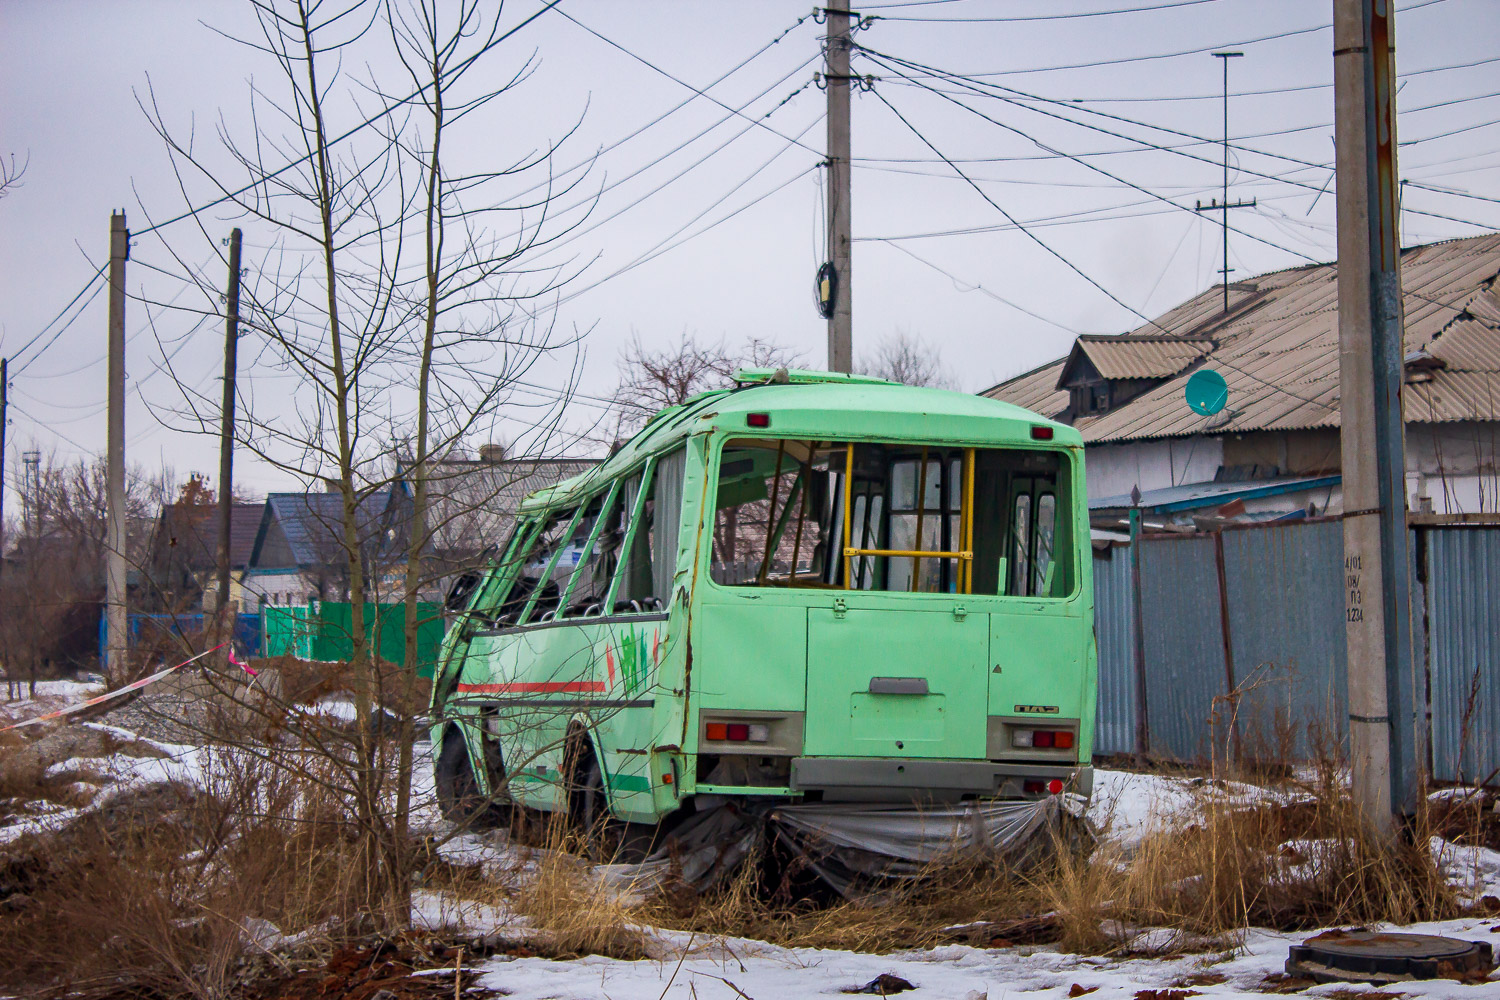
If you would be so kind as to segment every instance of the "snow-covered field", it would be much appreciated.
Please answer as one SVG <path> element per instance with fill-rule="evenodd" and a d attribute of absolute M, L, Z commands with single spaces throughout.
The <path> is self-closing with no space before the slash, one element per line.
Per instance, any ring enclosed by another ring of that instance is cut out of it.
<path fill-rule="evenodd" d="M 908 996 L 965 1000 L 1023 995 L 1046 1000 L 1087 994 L 1102 1000 L 1167 989 L 1189 990 L 1187 994 L 1141 1000 L 1257 996 L 1276 992 L 1272 977 L 1282 972 L 1288 947 L 1311 935 L 1252 930 L 1216 953 L 1087 956 L 1067 953 L 1049 945 L 984 949 L 959 945 L 880 955 L 833 950 L 788 948 L 759 941 L 641 928 L 651 959 L 627 961 L 595 956 L 571 960 L 500 956 L 468 964 L 484 985 L 520 1000 L 708 1000 L 712 998 L 762 1000 L 843 995 L 884 974 L 900 977 L 916 987 Z M 73 758 L 50 765 L 50 775 L 83 774 L 98 787 L 86 805 L 13 815 L 0 830 L 0 848 L 25 833 L 62 824 L 133 789 L 166 781 L 202 784 L 208 759 L 203 748 L 145 741 L 154 752 L 145 756 L 135 734 L 96 723 L 84 727 L 136 745 L 135 752 Z M 1231 802 L 1292 801 L 1286 793 L 1234 782 L 1099 770 L 1090 814 L 1108 839 L 1128 848 L 1172 816 L 1209 796 Z M 514 940 L 531 934 L 526 919 L 500 906 L 464 901 L 430 890 L 420 890 L 414 902 L 416 924 Z M 1449 878 L 1470 899 L 1500 894 L 1500 852 L 1456 845 L 1434 837 L 1431 849 Z M 1307 996 L 1353 996 L 1500 1000 L 1500 981 L 1470 985 L 1440 979 L 1378 990 L 1351 984 L 1307 987 Z M 526 871 L 528 856 L 499 838 L 468 835 L 454 839 L 443 852 L 453 861 L 484 863 L 497 876 Z M 1500 944 L 1499 916 L 1456 920 L 1401 928 Z M 414 829 L 441 829 L 425 759 L 419 763 Z M 97 692 L 97 688 L 76 684 L 69 689 L 44 688 L 25 715 Z M 1162 934 L 1146 930 L 1135 941 L 1139 952 L 1161 951 Z M 348 710 L 331 698 L 318 708 L 338 718 Z"/>
<path fill-rule="evenodd" d="M 840 995 L 885 973 L 898 976 L 916 986 L 910 998 L 995 999 L 1021 995 L 1046 1000 L 1077 995 L 1080 988 L 1099 1000 L 1135 997 L 1139 991 L 1184 988 L 1206 997 L 1263 997 L 1275 989 L 1266 977 L 1282 972 L 1288 947 L 1306 937 L 1251 930 L 1232 954 L 1116 959 L 1066 954 L 1049 947 L 982 949 L 953 945 L 917 952 L 876 955 L 809 949 L 789 949 L 741 939 L 705 940 L 677 933 L 662 936 L 660 958 L 631 962 L 595 957 L 566 961 L 527 958 L 491 960 L 484 964 L 481 985 L 508 992 L 512 1000 L 679 1000 L 746 997 L 762 1000 Z M 1304 995 L 1317 996 L 1351 990 L 1379 997 L 1490 1000 L 1500 995 L 1500 983 L 1468 985 L 1446 980 L 1402 983 L 1399 988 L 1373 989 L 1350 984 L 1308 987 Z M 1500 948 L 1493 919 L 1424 924 L 1402 929 L 1488 941 Z"/>

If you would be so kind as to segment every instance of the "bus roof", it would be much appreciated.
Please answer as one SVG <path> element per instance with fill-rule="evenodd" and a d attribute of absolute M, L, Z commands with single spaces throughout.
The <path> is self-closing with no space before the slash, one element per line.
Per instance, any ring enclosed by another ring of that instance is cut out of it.
<path fill-rule="evenodd" d="M 815 410 L 827 414 L 868 414 L 874 416 L 918 413 L 930 418 L 979 418 L 1053 427 L 1053 445 L 1083 447 L 1080 433 L 1070 426 L 1052 421 L 1015 405 L 969 393 L 909 386 L 866 376 L 849 376 L 836 373 L 746 370 L 735 373 L 738 387 L 706 392 L 655 413 L 641 430 L 605 461 L 581 474 L 530 494 L 522 503 L 521 512 L 530 512 L 592 493 L 594 484 L 607 481 L 651 455 L 666 450 L 695 431 L 702 431 L 702 418 L 743 426 L 748 413 Z"/>

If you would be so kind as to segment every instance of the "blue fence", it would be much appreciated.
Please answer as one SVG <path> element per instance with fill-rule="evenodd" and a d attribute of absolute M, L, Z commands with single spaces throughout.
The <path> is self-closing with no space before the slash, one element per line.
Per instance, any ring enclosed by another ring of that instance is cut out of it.
<path fill-rule="evenodd" d="M 127 616 L 127 637 L 130 648 L 136 648 L 143 642 L 175 641 L 201 638 L 205 617 L 201 614 L 160 614 L 132 613 Z M 261 649 L 261 631 L 259 614 L 236 614 L 234 638 L 236 648 L 248 656 L 259 656 Z M 100 670 L 108 670 L 107 616 L 101 614 L 99 628 Z"/>
<path fill-rule="evenodd" d="M 1141 592 L 1146 700 L 1146 746 L 1140 747 L 1130 546 L 1095 551 L 1094 570 L 1099 679 L 1095 750 L 1106 755 L 1140 752 L 1191 761 L 1242 752 L 1261 757 L 1306 759 L 1347 740 L 1347 694 L 1341 521 L 1317 520 L 1229 528 L 1215 535 L 1149 536 L 1141 540 Z M 1500 527 L 1425 525 L 1413 528 L 1414 569 L 1413 614 L 1417 691 L 1430 690 L 1430 703 L 1418 705 L 1418 718 L 1430 718 L 1429 746 L 1420 750 L 1438 781 L 1495 780 L 1500 773 L 1500 623 Z"/>

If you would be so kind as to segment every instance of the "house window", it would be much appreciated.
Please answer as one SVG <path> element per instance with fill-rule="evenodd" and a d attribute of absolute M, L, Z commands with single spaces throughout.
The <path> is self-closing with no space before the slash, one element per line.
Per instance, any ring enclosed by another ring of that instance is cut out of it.
<path fill-rule="evenodd" d="M 1075 411 L 1080 414 L 1093 414 L 1106 412 L 1110 407 L 1110 385 L 1106 380 L 1077 386 L 1073 390 L 1073 401 Z"/>

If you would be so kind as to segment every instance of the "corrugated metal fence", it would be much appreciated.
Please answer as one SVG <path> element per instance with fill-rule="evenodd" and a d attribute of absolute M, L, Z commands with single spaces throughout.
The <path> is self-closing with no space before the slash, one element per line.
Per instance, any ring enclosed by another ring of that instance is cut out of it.
<path fill-rule="evenodd" d="M 1131 550 L 1126 545 L 1095 552 L 1094 569 L 1099 675 L 1096 751 L 1103 754 L 1147 752 L 1185 760 L 1204 760 L 1234 752 L 1278 759 L 1307 759 L 1348 736 L 1341 521 L 1329 520 L 1232 527 L 1216 534 L 1145 537 L 1141 542 L 1141 592 L 1148 746 L 1139 747 Z M 1418 586 L 1415 592 L 1416 666 L 1428 672 L 1433 774 L 1440 780 L 1493 779 L 1500 764 L 1500 560 L 1500 527 L 1422 526 L 1413 529 Z"/>

